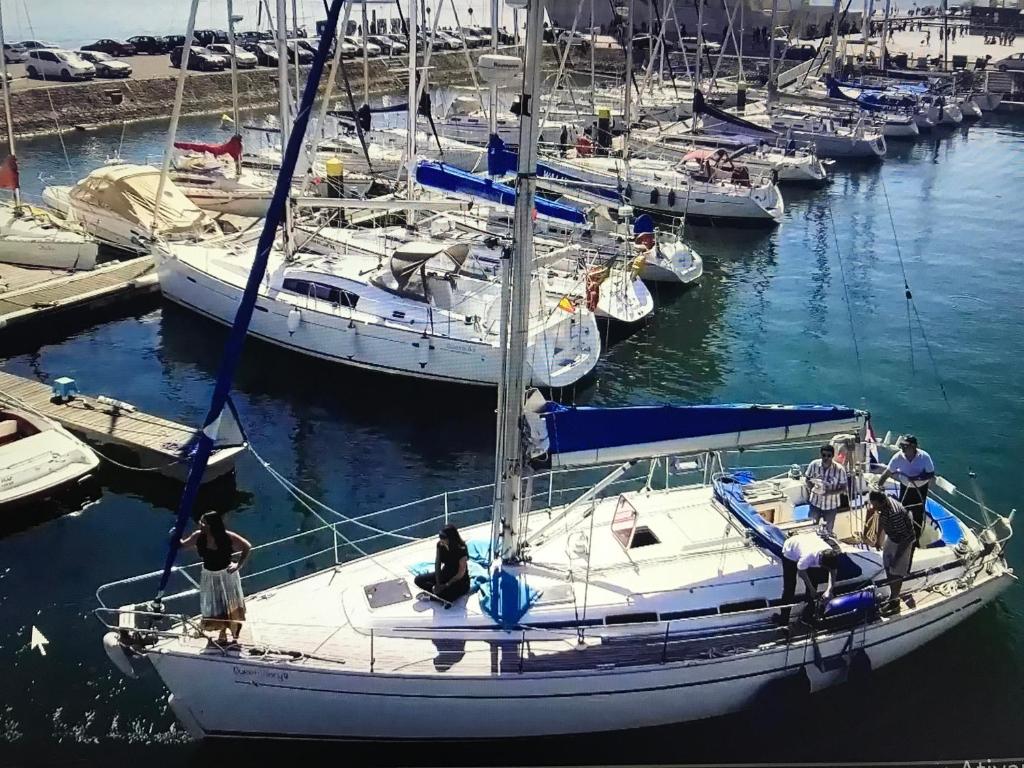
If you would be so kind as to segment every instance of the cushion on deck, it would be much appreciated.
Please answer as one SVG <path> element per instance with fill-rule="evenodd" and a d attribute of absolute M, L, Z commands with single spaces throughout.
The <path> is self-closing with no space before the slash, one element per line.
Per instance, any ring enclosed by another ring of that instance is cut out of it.
<path fill-rule="evenodd" d="M 802 504 L 794 506 L 793 515 L 793 521 L 805 521 L 810 520 L 810 504 Z"/>
<path fill-rule="evenodd" d="M 953 546 L 959 543 L 963 537 L 963 532 L 958 520 L 936 499 L 929 497 L 926 501 L 925 507 L 928 514 L 940 529 L 940 539 L 930 544 L 929 548 L 941 546 Z"/>

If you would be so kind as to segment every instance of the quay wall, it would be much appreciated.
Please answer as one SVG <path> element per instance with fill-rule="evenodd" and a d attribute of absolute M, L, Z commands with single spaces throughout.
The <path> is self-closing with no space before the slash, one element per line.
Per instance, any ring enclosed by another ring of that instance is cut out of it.
<path fill-rule="evenodd" d="M 31 88 L 12 89 L 12 112 L 15 134 L 19 136 L 49 134 L 72 130 L 85 130 L 106 125 L 168 118 L 172 111 L 177 81 L 177 69 L 168 74 L 138 79 L 98 80 L 78 83 L 42 84 L 34 81 Z M 186 81 L 182 113 L 186 115 L 217 114 L 231 110 L 231 74 L 226 71 L 213 73 L 190 72 Z M 277 69 L 260 68 L 238 73 L 239 101 L 242 110 L 272 109 L 278 103 Z M 370 91 L 372 95 L 404 92 L 407 87 L 407 63 L 399 58 L 376 58 L 369 61 Z M 471 85 L 464 51 L 433 52 L 430 63 L 431 85 Z M 363 91 L 363 60 L 350 60 L 343 63 L 353 93 L 358 102 Z M 600 50 L 597 63 L 602 71 L 624 70 L 624 57 L 622 51 Z M 557 56 L 553 46 L 545 46 L 545 63 L 548 68 L 557 66 Z M 577 68 L 589 70 L 589 59 L 575 55 Z M 339 71 L 334 94 L 344 95 L 344 82 Z M 474 63 L 487 49 L 469 51 Z"/>

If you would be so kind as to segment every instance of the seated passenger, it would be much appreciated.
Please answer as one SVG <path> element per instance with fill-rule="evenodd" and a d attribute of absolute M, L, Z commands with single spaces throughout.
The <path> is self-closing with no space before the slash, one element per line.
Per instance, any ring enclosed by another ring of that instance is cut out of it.
<path fill-rule="evenodd" d="M 798 574 L 804 582 L 806 590 L 806 600 L 811 601 L 817 597 L 817 586 L 827 581 L 827 587 L 822 600 L 830 600 L 834 588 L 840 550 L 838 544 L 815 532 L 806 532 L 790 536 L 784 543 L 782 551 L 783 581 L 782 604 L 792 603 L 795 597 L 796 579 Z M 778 621 L 782 627 L 788 626 L 791 608 L 786 606 L 781 609 Z"/>
<path fill-rule="evenodd" d="M 468 550 L 457 529 L 453 524 L 447 524 L 440 532 L 436 548 L 435 571 L 414 577 L 414 581 L 417 587 L 423 590 L 427 597 L 443 602 L 447 608 L 456 600 L 469 592 L 470 586 L 468 563 Z"/>
<path fill-rule="evenodd" d="M 808 493 L 811 521 L 818 523 L 823 522 L 830 535 L 833 531 L 837 512 L 842 504 L 841 493 L 847 490 L 848 482 L 846 470 L 834 461 L 834 446 L 827 444 L 820 448 L 820 458 L 810 462 L 805 473 L 805 482 Z"/>

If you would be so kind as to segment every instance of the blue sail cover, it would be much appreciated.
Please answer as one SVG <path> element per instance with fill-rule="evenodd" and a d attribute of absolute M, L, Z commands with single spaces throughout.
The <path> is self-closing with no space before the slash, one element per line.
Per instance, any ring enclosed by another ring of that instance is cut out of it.
<path fill-rule="evenodd" d="M 681 406 L 647 406 L 608 408 L 568 407 L 548 402 L 541 414 L 547 433 L 548 452 L 552 466 L 577 466 L 733 448 L 857 430 L 865 421 L 866 413 L 840 405 L 776 405 L 742 404 Z"/>
<path fill-rule="evenodd" d="M 516 201 L 516 190 L 511 187 L 442 163 L 433 161 L 419 161 L 416 170 L 417 182 L 424 186 L 464 195 L 474 198 L 480 198 L 507 206 L 514 206 Z M 536 197 L 535 207 L 538 215 L 545 216 L 575 224 L 585 224 L 587 220 L 583 211 L 576 207 Z"/>
<path fill-rule="evenodd" d="M 753 123 L 707 103 L 701 91 L 697 89 L 694 93 L 693 106 L 693 117 L 695 121 L 698 115 L 702 116 L 702 129 L 705 134 L 722 135 L 753 141 L 778 138 L 779 134 L 774 130 Z"/>
<path fill-rule="evenodd" d="M 624 202 L 622 190 L 609 188 L 603 185 L 590 183 L 583 178 L 567 172 L 562 168 L 556 168 L 538 159 L 537 168 L 537 177 L 570 182 L 574 190 L 600 199 L 618 203 Z M 492 176 L 502 176 L 516 172 L 518 160 L 517 152 L 508 148 L 506 144 L 496 135 L 491 135 L 488 145 L 488 173 Z"/>
<path fill-rule="evenodd" d="M 825 75 L 825 81 L 829 97 L 851 102 L 868 111 L 884 112 L 889 111 L 910 109 L 916 106 L 916 99 L 912 96 L 884 91 L 864 91 L 854 98 L 841 90 L 842 84 L 830 75 Z M 858 88 L 858 86 L 846 86 Z"/>

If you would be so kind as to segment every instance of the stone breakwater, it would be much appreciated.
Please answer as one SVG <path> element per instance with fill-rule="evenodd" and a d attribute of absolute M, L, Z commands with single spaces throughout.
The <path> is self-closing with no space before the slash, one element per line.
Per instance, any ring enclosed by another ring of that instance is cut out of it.
<path fill-rule="evenodd" d="M 166 119 L 172 112 L 177 81 L 176 69 L 172 75 L 114 81 L 104 80 L 16 89 L 11 94 L 14 131 L 17 136 L 39 135 L 136 121 Z M 231 75 L 226 71 L 214 73 L 191 72 L 185 86 L 183 109 L 185 115 L 216 114 L 231 110 Z M 243 110 L 272 109 L 278 102 L 277 71 L 271 67 L 238 72 L 239 103 Z M 372 95 L 404 92 L 407 87 L 407 66 L 404 60 L 376 58 L 369 61 L 369 90 Z M 431 85 L 468 85 L 472 83 L 464 51 L 433 52 L 430 63 Z M 363 92 L 363 61 L 350 59 L 343 63 L 351 89 L 358 100 Z M 598 55 L 603 70 L 620 68 L 624 59 L 622 52 L 601 50 Z M 556 52 L 552 46 L 545 46 L 546 67 L 557 66 Z M 574 52 L 577 70 L 589 70 L 589 55 L 585 59 Z M 346 92 L 340 71 L 334 93 L 340 97 Z M 474 63 L 487 49 L 469 51 Z"/>

